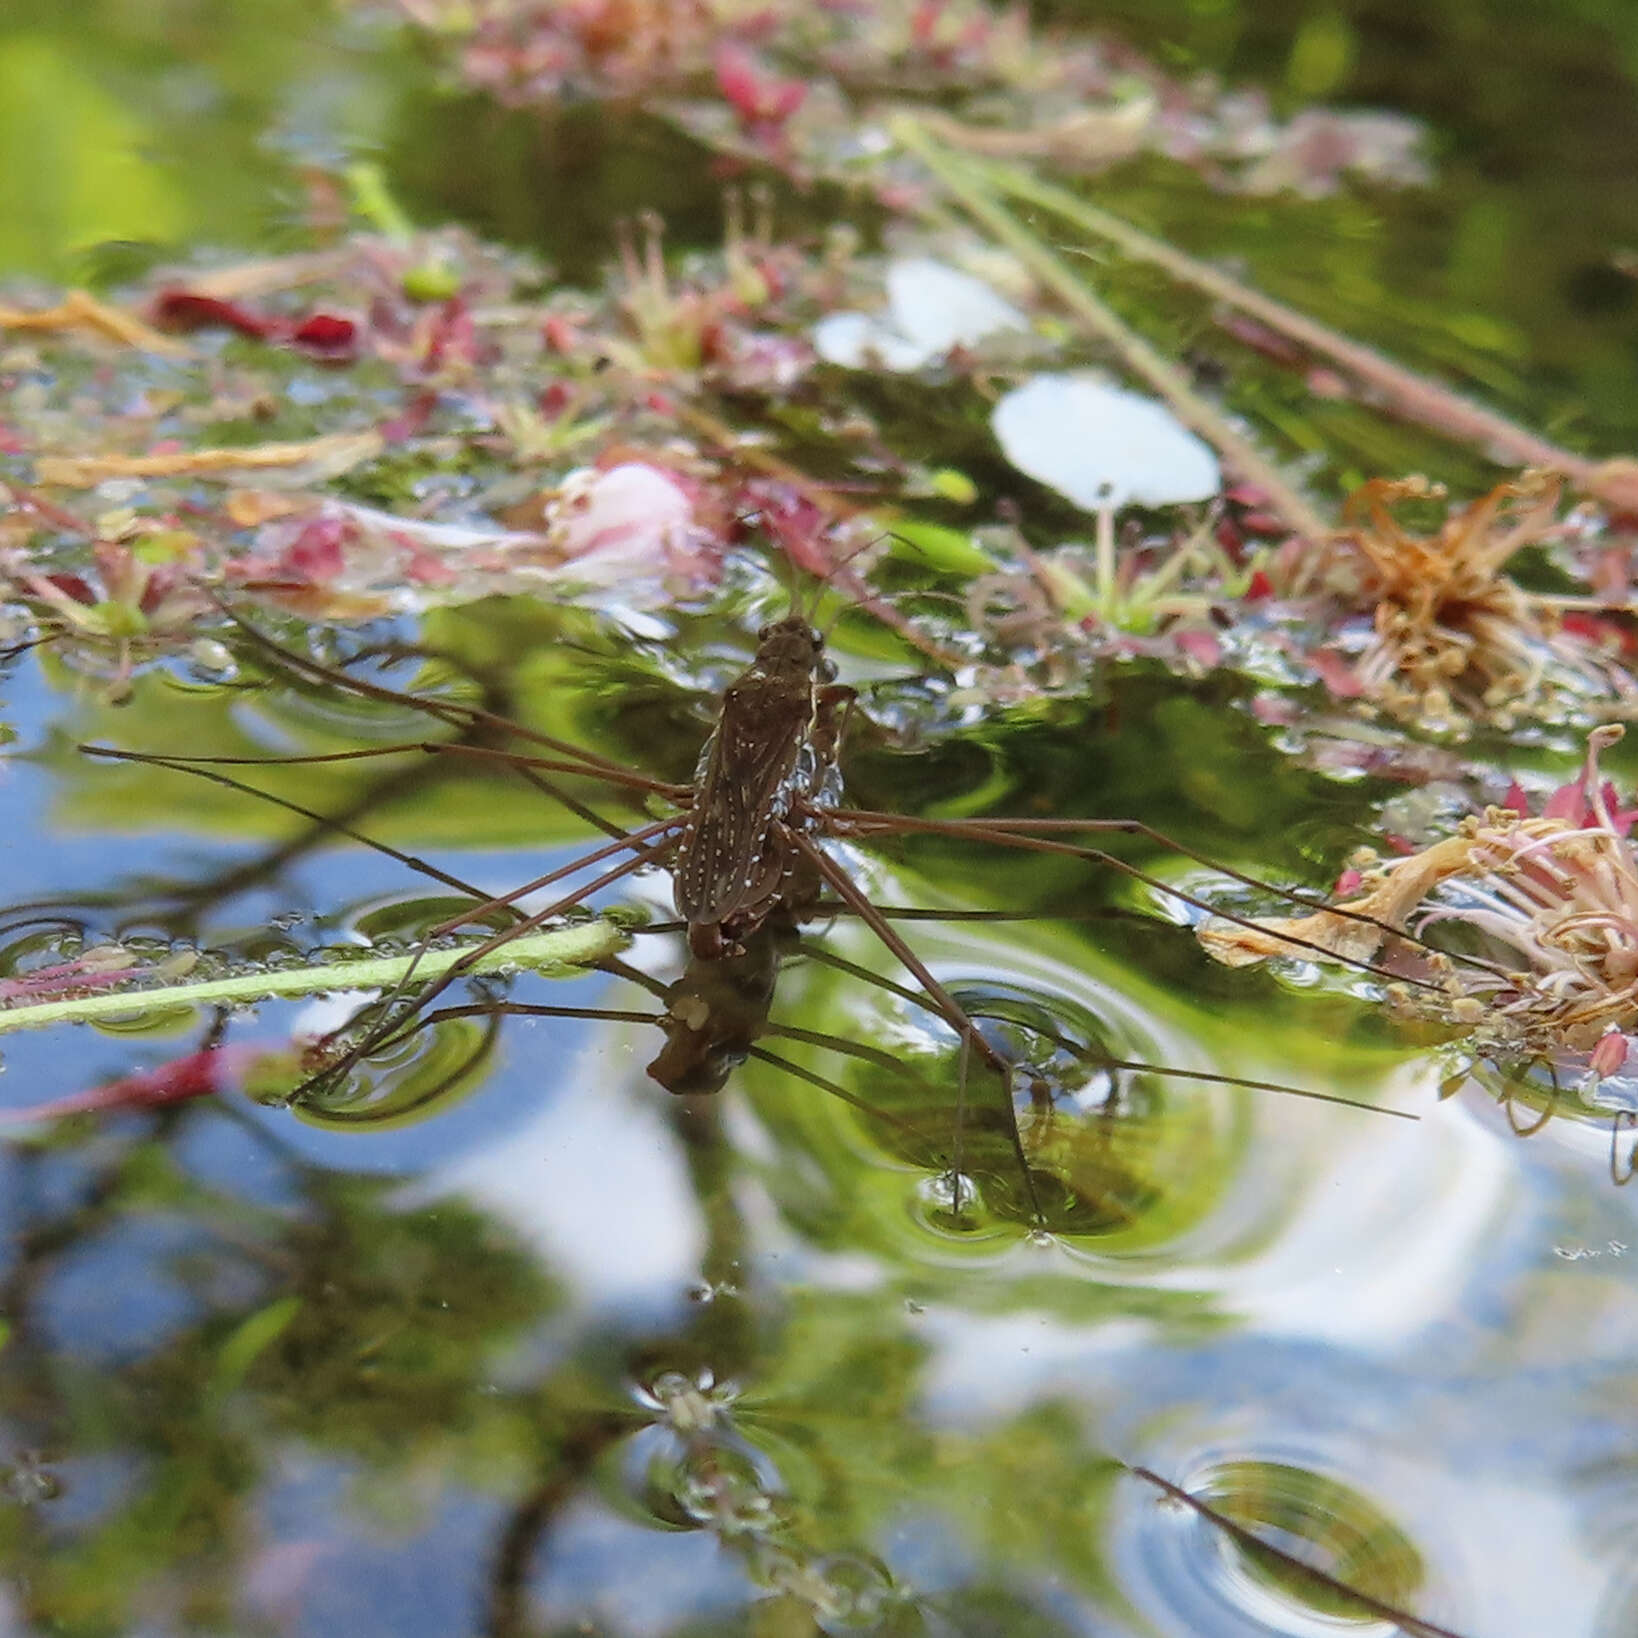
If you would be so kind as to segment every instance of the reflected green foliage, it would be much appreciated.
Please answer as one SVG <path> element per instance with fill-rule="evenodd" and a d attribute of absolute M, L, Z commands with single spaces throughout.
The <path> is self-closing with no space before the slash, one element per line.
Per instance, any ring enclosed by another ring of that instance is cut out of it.
<path fill-rule="evenodd" d="M 1277 1463 L 1231 1463 L 1216 1472 L 1209 1499 L 1226 1515 L 1251 1529 L 1277 1532 L 1277 1540 L 1310 1542 L 1319 1550 L 1326 1575 L 1381 1601 L 1404 1606 L 1412 1600 L 1426 1578 L 1422 1558 L 1403 1533 L 1364 1497 L 1324 1477 Z M 1254 1574 L 1288 1590 L 1320 1615 L 1357 1618 L 1366 1613 L 1331 1584 L 1303 1574 L 1301 1568 L 1251 1549 L 1243 1549 Z"/>
<path fill-rule="evenodd" d="M 114 813 L 127 831 L 174 826 L 182 790 L 187 820 L 212 836 L 319 838 L 320 827 L 218 785 L 133 764 L 87 762 L 74 745 L 84 741 L 159 752 L 174 747 L 174 715 L 184 704 L 190 725 L 188 755 L 266 757 L 404 747 L 403 753 L 321 765 L 280 765 L 222 770 L 277 798 L 345 816 L 382 840 L 412 847 L 540 847 L 587 831 L 510 769 L 484 761 L 485 749 L 529 753 L 529 742 L 488 731 L 464 733 L 409 707 L 367 700 L 280 672 L 278 664 L 249 649 L 238 684 L 196 684 L 173 672 L 149 671 L 138 678 L 129 702 L 111 707 L 80 691 L 71 728 L 46 754 L 61 778 L 60 822 L 71 828 L 103 828 Z M 645 732 L 641 717 L 643 663 L 635 652 L 613 662 L 602 630 L 584 613 L 520 598 L 434 612 L 408 664 L 377 679 L 433 699 L 472 705 L 524 727 L 631 759 L 657 778 L 688 778 L 703 731 L 676 708 Z M 561 786 L 630 818 L 637 799 L 569 778 Z M 614 741 L 601 691 L 622 685 L 621 734 L 643 738 Z M 477 747 L 478 755 L 430 755 L 424 747 L 452 743 Z"/>
<path fill-rule="evenodd" d="M 191 1177 L 174 1159 L 181 1126 L 81 1161 L 72 1147 L 19 1156 L 16 1183 L 65 1167 L 66 1204 L 34 1222 L 5 1288 L 15 1332 L 0 1362 L 0 1394 L 27 1426 L 50 1490 L 7 1512 L 0 1547 L 32 1620 L 73 1635 L 127 1630 L 140 1610 L 164 1610 L 185 1631 L 238 1623 L 256 1557 L 347 1527 L 329 1503 L 270 1533 L 256 1516 L 304 1466 L 347 1473 L 373 1529 L 405 1541 L 430 1527 L 432 1498 L 454 1486 L 493 1497 L 521 1535 L 497 1537 L 499 1575 L 510 1551 L 538 1552 L 552 1520 L 610 1483 L 654 1523 L 716 1533 L 752 1583 L 815 1613 L 872 1610 L 890 1632 L 919 1630 L 912 1589 L 898 1587 L 865 1546 L 932 1506 L 965 1543 L 971 1589 L 991 1597 L 1032 1560 L 1055 1565 L 1098 1603 L 1114 1597 L 1096 1540 L 1111 1473 L 1063 1413 L 1045 1409 L 974 1439 L 933 1434 L 914 1409 L 926 1356 L 908 1312 L 888 1331 L 875 1298 L 745 1292 L 703 1313 L 692 1346 L 727 1363 L 720 1344 L 742 1305 L 760 1315 L 765 1342 L 738 1366 L 756 1379 L 747 1391 L 694 1390 L 627 1341 L 623 1368 L 596 1338 L 540 1371 L 516 1345 L 547 1327 L 559 1300 L 537 1262 L 482 1216 L 453 1203 L 396 1211 L 382 1187 L 291 1165 L 268 1143 L 245 1182 L 286 1170 L 300 1210 L 254 1210 Z M 98 1374 L 53 1347 L 48 1323 L 61 1273 L 94 1252 L 104 1225 L 162 1209 L 179 1233 L 167 1276 L 188 1292 L 194 1314 Z M 41 1540 L 60 1481 L 50 1476 L 67 1450 L 122 1475 L 100 1508 L 45 1554 Z M 648 1388 L 649 1413 L 607 1391 L 623 1369 Z"/>
<path fill-rule="evenodd" d="M 1483 382 L 1490 397 L 1574 436 L 1629 445 L 1638 429 L 1629 391 L 1633 352 L 1608 346 L 1610 316 L 1638 312 L 1638 288 L 1611 260 L 1638 232 L 1623 159 L 1638 139 L 1638 19 L 1624 0 L 1581 0 L 1525 9 L 1505 0 L 1453 0 L 1426 11 L 1383 0 L 1338 6 L 1327 0 L 1278 0 L 1200 5 L 1188 0 L 1100 0 L 1094 10 L 1139 47 L 1179 66 L 1267 84 L 1286 112 L 1312 100 L 1402 110 L 1430 122 L 1439 176 L 1437 205 L 1409 198 L 1335 198 L 1298 206 L 1286 199 L 1259 209 L 1203 193 L 1183 210 L 1163 177 L 1137 186 L 1120 174 L 1098 188 L 1098 201 L 1215 258 L 1237 259 L 1259 286 L 1422 368 L 1457 370 Z M 1336 406 L 1312 421 L 1313 448 L 1356 444 L 1359 478 L 1425 464 L 1414 443 L 1380 432 L 1369 440 L 1357 414 Z M 1282 391 L 1275 381 L 1258 396 L 1263 407 Z M 1059 5 L 1045 10 L 1084 16 L 1085 6 Z"/>
<path fill-rule="evenodd" d="M 123 107 L 50 38 L 37 36 L 0 37 L 0 150 L 11 156 L 6 209 L 0 216 L 0 265 L 50 272 L 64 271 L 74 255 L 104 240 L 147 237 L 163 241 L 177 236 L 187 213 L 175 183 L 144 164 L 141 154 L 151 138 L 139 109 Z M 33 162 L 21 166 L 15 159 L 27 153 Z"/>
<path fill-rule="evenodd" d="M 290 160 L 325 160 L 370 142 L 409 62 L 395 54 L 392 33 L 355 26 L 337 35 L 343 9 L 328 0 L 276 0 L 247 7 L 206 0 L 164 0 L 151 6 L 94 0 L 63 7 L 46 0 L 14 0 L 0 20 L 0 138 L 8 155 L 30 154 L 32 163 L 9 166 L 6 219 L 0 222 L 0 253 L 8 277 L 23 273 L 96 284 L 118 281 L 136 268 L 200 242 L 245 247 L 279 243 L 290 234 L 299 194 Z"/>
<path fill-rule="evenodd" d="M 175 1130 L 122 1148 L 74 1174 L 71 1152 L 24 1154 L 11 1167 L 20 1188 L 69 1164 L 65 1205 L 34 1220 L 14 1259 L 5 1288 L 16 1336 L 0 1358 L 0 1394 L 50 1469 L 68 1451 L 117 1475 L 105 1500 L 70 1537 L 44 1550 L 49 1508 L 8 1508 L 4 1552 L 33 1619 L 58 1632 L 84 1634 L 129 1630 L 140 1609 L 166 1608 L 186 1630 L 218 1630 L 237 1621 L 247 1557 L 258 1549 L 257 1495 L 277 1481 L 278 1451 L 291 1438 L 396 1482 L 444 1456 L 485 1483 L 516 1419 L 483 1389 L 486 1360 L 551 1309 L 554 1294 L 533 1261 L 500 1240 L 486 1220 L 454 1207 L 399 1213 L 387 1207 L 381 1186 L 296 1168 L 298 1212 L 254 1209 L 189 1176 L 174 1160 Z M 93 1259 L 108 1223 L 160 1212 L 181 1231 L 173 1261 L 151 1265 L 188 1293 L 191 1317 L 104 1371 L 91 1371 L 52 1340 L 55 1281 L 81 1257 Z"/>

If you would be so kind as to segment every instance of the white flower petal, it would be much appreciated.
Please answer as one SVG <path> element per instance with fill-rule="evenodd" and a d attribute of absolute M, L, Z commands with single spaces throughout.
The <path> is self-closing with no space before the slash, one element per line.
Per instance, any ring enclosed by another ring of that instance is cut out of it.
<path fill-rule="evenodd" d="M 945 353 L 957 346 L 970 346 L 997 332 L 1027 329 L 1023 315 L 981 280 L 929 258 L 913 258 L 891 262 L 886 275 L 890 323 L 902 335 L 934 355 Z"/>
<path fill-rule="evenodd" d="M 823 360 L 848 368 L 880 368 L 899 373 L 912 372 L 939 359 L 958 346 L 971 346 L 999 331 L 1028 329 L 1024 316 L 980 280 L 926 257 L 893 261 L 886 274 L 888 309 L 879 315 L 840 311 L 823 318 L 811 334 L 815 350 Z"/>
<path fill-rule="evenodd" d="M 1016 469 L 1054 489 L 1086 511 L 1117 510 L 1129 504 L 1159 506 L 1205 499 L 1217 493 L 1222 483 L 1217 458 L 1209 446 L 1182 426 L 1162 403 L 1082 374 L 1038 375 L 997 402 L 990 423 L 1005 456 Z"/>
<path fill-rule="evenodd" d="M 852 369 L 878 367 L 897 372 L 915 371 L 937 355 L 937 350 L 930 351 L 902 336 L 879 318 L 857 312 L 840 312 L 826 316 L 815 328 L 811 339 L 821 360 Z"/>

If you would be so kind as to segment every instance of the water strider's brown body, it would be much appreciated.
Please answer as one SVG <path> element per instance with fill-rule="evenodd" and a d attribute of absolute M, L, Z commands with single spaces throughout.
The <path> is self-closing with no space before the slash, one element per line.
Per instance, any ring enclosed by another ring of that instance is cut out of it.
<path fill-rule="evenodd" d="M 703 751 L 693 802 L 682 829 L 673 866 L 675 906 L 688 924 L 690 948 L 698 958 L 712 960 L 734 952 L 738 938 L 755 930 L 780 901 L 798 856 L 790 827 L 801 825 L 800 804 L 820 795 L 834 767 L 839 731 L 835 712 L 852 691 L 834 684 L 835 667 L 825 656 L 822 636 L 804 618 L 793 616 L 761 628 L 754 662 L 725 691 L 716 728 Z"/>

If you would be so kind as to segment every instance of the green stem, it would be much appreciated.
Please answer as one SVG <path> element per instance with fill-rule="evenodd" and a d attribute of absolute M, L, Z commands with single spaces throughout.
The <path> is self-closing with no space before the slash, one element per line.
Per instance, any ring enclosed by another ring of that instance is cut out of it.
<path fill-rule="evenodd" d="M 940 148 L 914 118 L 901 112 L 889 125 L 895 141 L 922 160 L 961 207 L 995 238 L 1014 252 L 1041 284 L 1053 291 L 1089 333 L 1113 349 L 1124 368 L 1161 396 L 1181 420 L 1215 448 L 1229 468 L 1264 491 L 1270 505 L 1293 531 L 1316 545 L 1332 536 L 1333 528 L 1269 460 L 1223 414 L 1193 390 L 1185 375 L 1114 313 L 1051 248 L 1026 229 L 999 202 L 986 179 L 996 168 L 981 168 Z"/>
<path fill-rule="evenodd" d="M 230 1005 L 338 991 L 389 989 L 411 977 L 436 981 L 477 948 L 472 944 L 393 956 L 324 962 L 298 968 L 250 972 L 231 977 L 96 994 L 0 1008 L 0 1033 L 61 1023 L 116 1017 L 128 1018 L 172 1008 L 210 1004 Z M 475 959 L 470 970 L 476 975 L 520 966 L 558 978 L 618 951 L 626 940 L 618 926 L 601 920 L 519 937 Z"/>
<path fill-rule="evenodd" d="M 1113 508 L 1105 504 L 1096 514 L 1096 557 L 1098 592 L 1102 616 L 1107 622 L 1115 623 L 1117 583 L 1116 557 Z"/>

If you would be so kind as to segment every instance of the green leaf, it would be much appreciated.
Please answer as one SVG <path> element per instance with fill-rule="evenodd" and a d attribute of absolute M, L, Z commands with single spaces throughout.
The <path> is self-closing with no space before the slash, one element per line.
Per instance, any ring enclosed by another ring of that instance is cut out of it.
<path fill-rule="evenodd" d="M 211 1397 L 219 1399 L 228 1395 L 238 1387 L 255 1361 L 287 1328 L 296 1317 L 302 1305 L 301 1298 L 291 1295 L 279 1299 L 252 1313 L 233 1330 L 219 1351 L 209 1390 Z"/>
<path fill-rule="evenodd" d="M 996 566 L 995 560 L 964 531 L 921 521 L 896 519 L 891 526 L 896 553 L 926 569 L 962 576 L 972 576 L 991 572 Z"/>
<path fill-rule="evenodd" d="M 0 267 L 67 272 L 75 252 L 105 240 L 172 238 L 181 228 L 184 215 L 179 197 L 161 170 L 144 158 L 151 135 L 137 113 L 112 98 L 49 38 L 25 36 L 0 43 L 0 154 L 6 155 L 7 205 L 0 213 Z"/>

